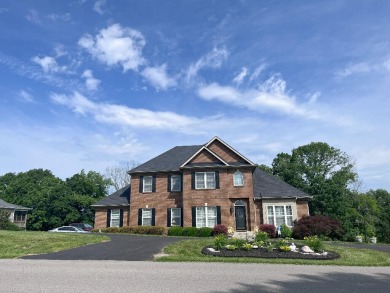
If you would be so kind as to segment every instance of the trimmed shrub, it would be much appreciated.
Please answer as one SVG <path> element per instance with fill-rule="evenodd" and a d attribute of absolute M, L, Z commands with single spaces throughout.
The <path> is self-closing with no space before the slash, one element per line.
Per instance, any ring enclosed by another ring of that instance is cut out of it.
<path fill-rule="evenodd" d="M 315 216 L 306 216 L 302 217 L 299 221 L 295 221 L 292 233 L 292 236 L 295 238 L 302 239 L 309 236 L 329 237 L 333 239 L 340 239 L 343 235 L 343 230 L 340 223 L 328 217 L 321 215 Z"/>
<path fill-rule="evenodd" d="M 213 228 L 205 227 L 201 227 L 203 228 L 199 228 L 198 231 L 197 236 L 200 237 L 208 237 L 213 236 Z"/>
<path fill-rule="evenodd" d="M 275 237 L 276 233 L 276 229 L 275 225 L 271 224 L 263 224 L 259 226 L 259 230 L 266 232 L 267 232 L 268 236 L 271 238 Z"/>
<path fill-rule="evenodd" d="M 183 234 L 183 228 L 181 227 L 171 227 L 169 228 L 168 229 L 168 236 L 182 236 Z"/>
<path fill-rule="evenodd" d="M 284 238 L 291 238 L 292 236 L 292 231 L 287 225 L 283 224 L 282 226 L 281 224 L 281 237 Z"/>
<path fill-rule="evenodd" d="M 197 237 L 198 235 L 198 229 L 195 227 L 185 227 L 184 226 L 182 235 L 184 236 Z"/>
<path fill-rule="evenodd" d="M 322 252 L 323 250 L 323 244 L 321 240 L 316 236 L 307 236 L 309 237 L 304 237 L 304 241 L 305 245 L 309 246 L 310 248 L 316 252 Z"/>
<path fill-rule="evenodd" d="M 97 228 L 92 231 L 94 232 L 98 232 L 100 231 L 104 233 L 122 233 L 133 234 L 154 235 L 165 235 L 166 233 L 166 229 L 165 227 L 157 226 L 136 226 L 132 227 L 117 227 Z"/>
<path fill-rule="evenodd" d="M 217 224 L 216 226 L 215 224 L 213 231 L 213 235 L 216 236 L 222 234 L 227 235 L 228 233 L 228 228 L 225 226 L 221 224 Z"/>

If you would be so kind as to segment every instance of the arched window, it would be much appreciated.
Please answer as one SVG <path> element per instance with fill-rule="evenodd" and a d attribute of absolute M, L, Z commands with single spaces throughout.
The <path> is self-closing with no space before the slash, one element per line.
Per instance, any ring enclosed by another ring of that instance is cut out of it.
<path fill-rule="evenodd" d="M 234 186 L 243 186 L 244 184 L 244 177 L 242 172 L 238 170 L 234 173 L 234 181 L 233 179 L 234 183 Z"/>

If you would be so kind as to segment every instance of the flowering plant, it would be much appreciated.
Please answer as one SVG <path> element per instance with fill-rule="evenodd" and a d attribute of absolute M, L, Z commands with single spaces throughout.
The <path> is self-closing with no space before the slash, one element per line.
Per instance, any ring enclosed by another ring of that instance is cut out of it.
<path fill-rule="evenodd" d="M 233 227 L 229 226 L 228 229 L 228 234 L 233 234 L 234 232 L 234 231 Z"/>

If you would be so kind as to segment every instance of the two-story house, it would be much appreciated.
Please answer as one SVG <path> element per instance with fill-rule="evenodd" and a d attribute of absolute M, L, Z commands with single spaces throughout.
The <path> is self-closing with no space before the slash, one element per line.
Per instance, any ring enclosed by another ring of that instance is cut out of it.
<path fill-rule="evenodd" d="M 232 227 L 236 230 L 251 230 L 263 223 L 293 226 L 293 221 L 309 214 L 308 201 L 311 197 L 300 190 L 261 170 L 252 162 L 219 138 L 215 137 L 204 145 L 177 146 L 137 167 L 128 172 L 131 177 L 131 184 L 107 197 L 93 205 L 95 209 L 95 228 L 122 226 L 153 225 L 169 227 L 173 226 L 214 227 L 217 223 Z"/>

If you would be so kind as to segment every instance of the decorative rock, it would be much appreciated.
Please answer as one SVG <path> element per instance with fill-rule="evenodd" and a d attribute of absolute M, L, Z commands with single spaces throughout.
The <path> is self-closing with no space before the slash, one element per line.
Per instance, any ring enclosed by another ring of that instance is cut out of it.
<path fill-rule="evenodd" d="M 252 245 L 252 248 L 257 249 L 259 247 L 256 245 Z"/>
<path fill-rule="evenodd" d="M 307 246 L 303 246 L 301 249 L 303 252 L 308 253 L 313 253 L 314 251 Z"/>
<path fill-rule="evenodd" d="M 211 248 L 208 248 L 209 251 L 214 252 L 221 252 L 217 250 L 214 250 L 216 249 L 209 247 Z"/>

